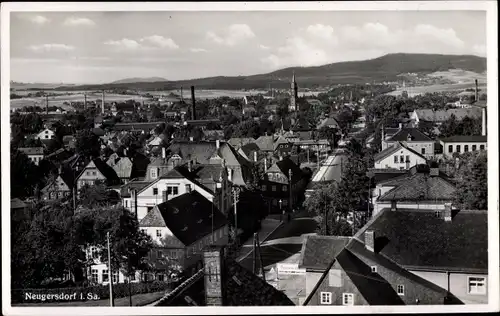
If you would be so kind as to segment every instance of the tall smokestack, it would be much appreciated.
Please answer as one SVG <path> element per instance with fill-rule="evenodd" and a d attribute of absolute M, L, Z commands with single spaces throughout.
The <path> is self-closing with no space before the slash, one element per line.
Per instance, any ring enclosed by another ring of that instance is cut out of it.
<path fill-rule="evenodd" d="M 105 93 L 103 89 L 102 94 L 102 107 L 101 111 L 102 109 L 102 114 L 104 114 L 105 110 Z"/>
<path fill-rule="evenodd" d="M 180 92 L 181 102 L 184 102 L 183 95 L 183 88 L 181 85 Z"/>
<path fill-rule="evenodd" d="M 49 112 L 49 106 L 48 95 L 46 95 L 46 113 L 48 116 Z"/>
<path fill-rule="evenodd" d="M 192 106 L 192 120 L 196 120 L 196 115 L 195 98 L 195 90 L 194 86 L 191 86 L 191 90 Z"/>
<path fill-rule="evenodd" d="M 487 124 L 486 115 L 486 109 L 484 106 L 482 109 L 482 136 L 486 136 L 487 134 L 487 127 L 486 122 Z"/>
<path fill-rule="evenodd" d="M 86 93 L 84 93 L 84 110 L 86 110 L 87 106 L 87 100 Z"/>
<path fill-rule="evenodd" d="M 478 91 L 478 81 L 479 80 L 475 79 L 475 100 L 473 101 L 477 102 L 479 100 Z"/>

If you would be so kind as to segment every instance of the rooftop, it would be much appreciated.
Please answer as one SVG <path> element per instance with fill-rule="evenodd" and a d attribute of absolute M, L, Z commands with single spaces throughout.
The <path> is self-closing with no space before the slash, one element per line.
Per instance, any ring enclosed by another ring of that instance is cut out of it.
<path fill-rule="evenodd" d="M 22 152 L 27 155 L 43 155 L 44 151 L 43 147 L 20 147 L 17 149 L 21 152 Z"/>
<path fill-rule="evenodd" d="M 390 138 L 386 141 L 433 141 L 430 137 L 426 135 L 416 128 L 404 128 L 400 130 Z"/>
<path fill-rule="evenodd" d="M 487 141 L 487 136 L 475 135 L 470 136 L 458 135 L 454 135 L 456 136 L 452 136 L 440 139 L 441 141 L 445 143 L 464 142 L 482 142 L 486 143 Z"/>

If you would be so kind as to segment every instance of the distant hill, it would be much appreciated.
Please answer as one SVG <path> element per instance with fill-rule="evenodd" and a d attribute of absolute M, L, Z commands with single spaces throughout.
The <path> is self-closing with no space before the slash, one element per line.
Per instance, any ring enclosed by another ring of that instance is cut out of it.
<path fill-rule="evenodd" d="M 168 82 L 168 80 L 164 78 L 158 77 L 150 77 L 148 78 L 128 78 L 115 81 L 114 81 L 109 84 L 121 84 L 138 83 L 142 83 L 161 82 Z"/>
<path fill-rule="evenodd" d="M 24 83 L 12 81 L 10 83 L 10 88 L 16 90 L 36 90 L 51 89 L 69 86 L 75 86 L 71 84 L 67 84 L 45 83 Z"/>
<path fill-rule="evenodd" d="M 178 89 L 182 86 L 187 87 L 193 85 L 200 89 L 228 89 L 233 90 L 266 88 L 270 85 L 275 88 L 286 88 L 290 86 L 292 72 L 295 72 L 299 88 L 324 87 L 339 84 L 352 84 L 379 83 L 385 81 L 394 81 L 398 79 L 398 75 L 404 73 L 413 73 L 426 74 L 453 69 L 459 69 L 479 73 L 486 71 L 486 58 L 470 55 L 407 54 L 403 53 L 385 55 L 381 57 L 369 60 L 342 62 L 312 67 L 290 67 L 265 74 L 231 77 L 222 76 L 187 80 L 175 81 L 114 83 L 103 85 L 93 85 L 77 86 L 70 88 L 75 90 L 84 89 L 111 89 L 116 88 L 129 89 L 162 90 Z M 64 87 L 59 90 L 68 89 Z"/>

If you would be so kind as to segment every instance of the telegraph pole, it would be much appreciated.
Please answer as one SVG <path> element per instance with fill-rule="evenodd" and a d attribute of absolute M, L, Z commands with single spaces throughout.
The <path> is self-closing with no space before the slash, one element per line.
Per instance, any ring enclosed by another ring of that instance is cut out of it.
<path fill-rule="evenodd" d="M 290 168 L 288 173 L 289 177 L 289 205 L 291 211 L 293 209 L 292 200 L 292 174 L 293 174 L 291 169 Z"/>
<path fill-rule="evenodd" d="M 110 301 L 110 306 L 113 307 L 114 307 L 113 287 L 112 269 L 111 262 L 110 240 L 110 235 L 108 231 L 107 233 L 107 243 L 108 261 L 109 281 Z"/>
<path fill-rule="evenodd" d="M 256 241 L 255 241 L 257 246 L 259 259 L 261 270 L 263 280 L 265 281 L 265 273 L 264 268 L 261 251 L 259 238 L 257 233 L 255 233 L 255 237 Z"/>
<path fill-rule="evenodd" d="M 257 266 L 256 260 L 256 256 L 257 246 L 256 248 L 257 242 L 256 244 L 257 237 L 257 233 L 254 233 L 253 240 L 253 250 L 252 254 L 253 264 L 253 269 L 252 271 L 255 275 L 256 271 L 256 264 Z"/>
<path fill-rule="evenodd" d="M 235 240 L 237 243 L 238 235 L 237 237 L 238 231 L 237 212 L 237 204 L 239 201 L 239 188 L 235 187 L 234 186 L 232 192 L 233 190 L 234 205 L 235 223 Z"/>

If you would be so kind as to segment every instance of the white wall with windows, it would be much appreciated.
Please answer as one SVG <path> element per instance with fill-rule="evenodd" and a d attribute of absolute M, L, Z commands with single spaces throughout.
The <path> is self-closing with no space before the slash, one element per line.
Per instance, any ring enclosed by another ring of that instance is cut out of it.
<path fill-rule="evenodd" d="M 379 169 L 408 169 L 418 164 L 425 164 L 426 160 L 423 156 L 417 155 L 413 152 L 405 148 L 400 148 L 398 151 L 376 161 L 374 168 Z"/>
<path fill-rule="evenodd" d="M 452 157 L 454 153 L 458 153 L 460 154 L 473 151 L 486 150 L 487 150 L 487 142 L 456 142 L 450 143 L 441 141 L 441 145 L 443 146 L 443 155 L 447 157 Z"/>

